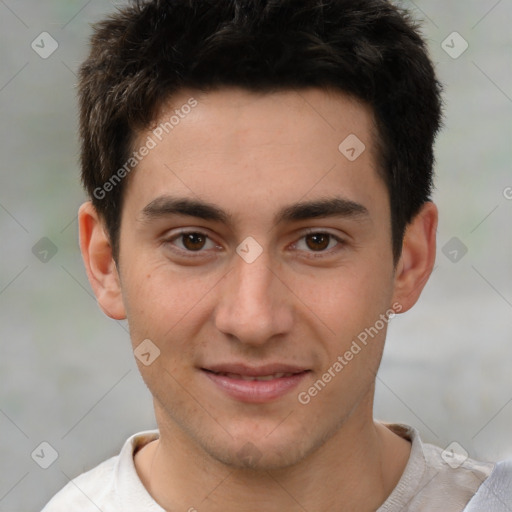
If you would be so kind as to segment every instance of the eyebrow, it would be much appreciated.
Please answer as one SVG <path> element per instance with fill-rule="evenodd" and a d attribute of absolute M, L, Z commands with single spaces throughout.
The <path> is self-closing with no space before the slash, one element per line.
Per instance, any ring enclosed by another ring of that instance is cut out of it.
<path fill-rule="evenodd" d="M 342 197 L 333 197 L 295 203 L 284 207 L 277 212 L 273 219 L 275 224 L 282 222 L 291 222 L 316 218 L 333 217 L 353 218 L 357 220 L 362 220 L 369 217 L 369 211 L 364 205 Z M 156 198 L 143 208 L 140 220 L 144 223 L 174 215 L 183 215 L 223 223 L 229 226 L 233 226 L 233 215 L 213 204 L 200 200 L 184 197 L 177 197 L 166 195 Z"/>

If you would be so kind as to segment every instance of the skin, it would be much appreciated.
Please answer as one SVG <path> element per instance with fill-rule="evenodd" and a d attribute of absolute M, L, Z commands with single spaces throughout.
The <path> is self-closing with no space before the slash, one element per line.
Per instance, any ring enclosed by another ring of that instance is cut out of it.
<path fill-rule="evenodd" d="M 136 469 L 150 494 L 165 510 L 236 511 L 374 511 L 387 499 L 403 472 L 410 453 L 410 444 L 373 419 L 374 386 L 386 335 L 385 327 L 305 406 L 298 401 L 297 394 L 311 387 L 350 347 L 354 339 L 392 307 L 402 313 L 414 306 L 433 268 L 436 248 L 437 207 L 429 201 L 407 227 L 401 258 L 395 267 L 392 256 L 389 195 L 376 169 L 373 114 L 369 107 L 340 93 L 312 89 L 259 95 L 232 87 L 210 92 L 182 91 L 163 107 L 157 124 L 194 96 L 199 104 L 147 155 L 129 178 L 122 214 L 119 262 L 114 262 L 106 229 L 89 201 L 79 211 L 81 248 L 89 279 L 102 310 L 114 319 L 128 318 L 133 348 L 148 338 L 160 349 L 160 356 L 150 365 L 137 364 L 153 398 L 160 439 L 146 445 L 135 456 Z M 310 370 L 298 387 L 280 398 L 264 403 L 244 403 L 227 396 L 205 377 L 202 366 L 241 360 L 251 367 L 271 362 L 294 364 Z M 162 194 L 209 201 L 232 215 L 231 224 L 187 216 L 144 216 L 143 209 Z M 329 198 L 335 195 L 363 206 L 368 213 L 274 222 L 274 215 L 282 208 L 298 202 Z M 356 134 L 367 149 L 352 163 L 337 148 L 348 134 Z M 248 264 L 235 250 L 250 235 L 263 248 L 260 257 Z M 178 235 L 181 228 L 209 236 L 190 243 Z M 238 453 L 247 443 L 257 455 L 250 462 Z M 307 230 L 340 238 L 312 238 Z M 152 132 L 139 133 L 138 148 Z"/>

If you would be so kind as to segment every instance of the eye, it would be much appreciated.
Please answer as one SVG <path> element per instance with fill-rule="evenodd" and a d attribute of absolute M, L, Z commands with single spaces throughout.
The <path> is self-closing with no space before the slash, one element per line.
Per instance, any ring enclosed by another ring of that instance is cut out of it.
<path fill-rule="evenodd" d="M 311 231 L 302 237 L 294 246 L 296 248 L 300 250 L 305 250 L 306 252 L 321 253 L 329 253 L 333 252 L 332 249 L 337 247 L 340 249 L 344 245 L 344 241 L 340 238 L 328 232 L 317 232 Z"/>
<path fill-rule="evenodd" d="M 189 256 L 195 256 L 194 252 L 199 256 L 211 249 L 220 248 L 206 233 L 199 231 L 187 231 L 183 230 L 165 240 L 165 244 L 175 252 Z M 301 237 L 292 247 L 310 254 L 308 257 L 320 257 L 331 254 L 342 248 L 345 243 L 341 238 L 329 232 L 315 231 L 310 231 Z"/>
<path fill-rule="evenodd" d="M 203 252 L 202 249 L 211 249 L 216 247 L 216 244 L 209 238 L 207 234 L 197 231 L 182 231 L 165 241 L 166 243 L 177 248 L 180 252 Z"/>

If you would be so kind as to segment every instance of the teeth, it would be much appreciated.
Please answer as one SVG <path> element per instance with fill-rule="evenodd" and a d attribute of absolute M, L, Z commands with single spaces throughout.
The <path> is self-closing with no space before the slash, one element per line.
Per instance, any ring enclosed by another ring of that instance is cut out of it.
<path fill-rule="evenodd" d="M 260 376 L 245 376 L 237 374 L 229 373 L 219 373 L 219 375 L 227 376 L 227 377 L 241 380 L 250 381 L 267 381 L 283 377 L 288 377 L 294 375 L 293 373 L 278 373 L 270 375 Z"/>

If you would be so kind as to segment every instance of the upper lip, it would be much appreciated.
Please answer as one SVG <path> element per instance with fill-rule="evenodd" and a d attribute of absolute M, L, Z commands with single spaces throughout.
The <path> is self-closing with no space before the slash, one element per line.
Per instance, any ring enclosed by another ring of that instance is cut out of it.
<path fill-rule="evenodd" d="M 217 373 L 228 373 L 251 377 L 266 376 L 281 373 L 300 373 L 308 370 L 306 368 L 292 365 L 277 363 L 268 364 L 256 367 L 247 365 L 240 363 L 228 363 L 224 364 L 211 365 L 207 367 L 203 367 L 202 369 L 211 371 Z"/>

